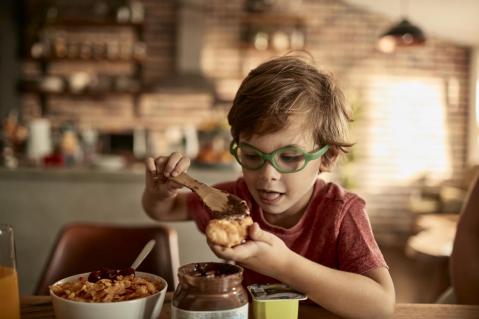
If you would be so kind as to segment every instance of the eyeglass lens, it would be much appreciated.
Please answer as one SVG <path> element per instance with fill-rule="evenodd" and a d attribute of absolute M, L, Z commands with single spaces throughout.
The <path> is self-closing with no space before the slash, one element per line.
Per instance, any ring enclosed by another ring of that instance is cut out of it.
<path fill-rule="evenodd" d="M 272 161 L 280 170 L 285 171 L 291 172 L 300 169 L 304 166 L 305 162 L 305 157 L 303 151 L 295 147 L 290 147 L 281 149 L 275 152 Z M 237 151 L 238 159 L 241 165 L 249 169 L 258 169 L 264 164 L 265 160 L 262 154 L 257 150 L 253 148 L 246 145 L 238 146 Z"/>

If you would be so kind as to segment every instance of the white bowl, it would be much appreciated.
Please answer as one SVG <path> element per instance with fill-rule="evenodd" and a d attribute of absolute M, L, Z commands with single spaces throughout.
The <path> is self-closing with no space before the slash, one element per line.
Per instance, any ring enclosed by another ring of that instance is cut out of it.
<path fill-rule="evenodd" d="M 50 289 L 55 315 L 57 319 L 106 319 L 110 318 L 121 319 L 155 319 L 159 317 L 166 293 L 167 289 L 167 282 L 162 278 L 152 274 L 141 272 L 135 272 L 136 276 L 148 278 L 162 282 L 164 288 L 157 293 L 146 297 L 124 301 L 98 303 L 83 302 L 70 300 L 57 296 Z M 56 282 L 55 285 L 77 280 L 80 277 L 87 277 L 90 273 L 84 273 L 65 278 Z"/>

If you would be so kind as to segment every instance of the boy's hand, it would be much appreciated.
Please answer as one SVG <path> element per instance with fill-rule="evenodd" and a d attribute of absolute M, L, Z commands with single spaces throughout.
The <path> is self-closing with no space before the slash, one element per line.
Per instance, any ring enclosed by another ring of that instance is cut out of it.
<path fill-rule="evenodd" d="M 256 222 L 249 229 L 249 239 L 243 244 L 230 248 L 209 243 L 210 246 L 216 256 L 222 259 L 235 261 L 245 267 L 276 279 L 281 269 L 285 269 L 283 265 L 288 259 L 291 251 L 284 243 L 281 239 L 274 235 L 261 229 Z"/>
<path fill-rule="evenodd" d="M 169 177 L 176 176 L 184 172 L 186 172 L 190 165 L 190 159 L 177 152 L 175 152 L 168 156 L 160 156 L 155 159 L 148 157 L 145 162 L 146 170 L 145 187 L 147 192 L 157 194 L 163 197 L 171 197 L 176 195 L 183 186 L 169 179 Z"/>

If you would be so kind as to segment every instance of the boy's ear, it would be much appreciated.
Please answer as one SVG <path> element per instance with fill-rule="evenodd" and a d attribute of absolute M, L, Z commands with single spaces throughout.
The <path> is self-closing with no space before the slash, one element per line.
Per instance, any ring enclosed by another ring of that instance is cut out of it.
<path fill-rule="evenodd" d="M 326 165 L 322 159 L 319 170 L 319 173 L 325 172 L 329 172 L 331 169 L 331 165 Z"/>
<path fill-rule="evenodd" d="M 339 150 L 337 146 L 331 146 L 328 150 L 321 158 L 320 171 L 318 172 L 330 171 L 332 168 L 337 159 L 339 154 Z"/>

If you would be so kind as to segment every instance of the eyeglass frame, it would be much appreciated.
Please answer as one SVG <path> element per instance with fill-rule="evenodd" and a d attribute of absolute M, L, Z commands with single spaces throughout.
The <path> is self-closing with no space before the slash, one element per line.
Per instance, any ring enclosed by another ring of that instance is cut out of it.
<path fill-rule="evenodd" d="M 327 144 L 322 147 L 316 151 L 308 152 L 299 147 L 293 145 L 289 145 L 281 147 L 269 153 L 266 153 L 247 143 L 238 143 L 233 140 L 230 144 L 230 152 L 241 166 L 249 170 L 260 170 L 268 161 L 278 172 L 286 174 L 298 172 L 304 169 L 310 161 L 315 160 L 319 158 L 325 154 L 331 146 Z M 292 171 L 289 171 L 281 169 L 275 160 L 275 155 L 279 152 L 285 149 L 289 149 L 291 148 L 298 150 L 302 152 L 305 159 L 305 161 L 302 167 Z M 262 163 L 256 168 L 250 168 L 243 165 L 239 159 L 237 151 L 241 145 L 244 145 L 250 147 L 261 157 Z"/>

